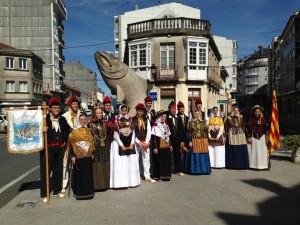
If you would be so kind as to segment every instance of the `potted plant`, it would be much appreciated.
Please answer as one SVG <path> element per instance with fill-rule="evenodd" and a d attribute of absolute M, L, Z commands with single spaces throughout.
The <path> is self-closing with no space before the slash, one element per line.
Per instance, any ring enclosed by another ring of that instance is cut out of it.
<path fill-rule="evenodd" d="M 288 149 L 294 151 L 292 152 L 291 161 L 296 163 L 300 163 L 300 135 L 288 135 L 284 140 L 284 147 Z"/>

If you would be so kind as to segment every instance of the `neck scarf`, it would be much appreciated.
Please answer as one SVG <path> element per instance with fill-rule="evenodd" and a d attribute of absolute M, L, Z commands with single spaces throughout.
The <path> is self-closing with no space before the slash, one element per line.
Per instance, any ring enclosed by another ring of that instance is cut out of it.
<path fill-rule="evenodd" d="M 137 114 L 137 116 L 138 122 L 137 120 L 138 124 L 138 129 L 141 130 L 145 130 L 145 124 L 143 118 L 144 117 L 139 117 Z"/>
<path fill-rule="evenodd" d="M 56 132 L 61 132 L 59 122 L 59 116 L 56 118 L 53 117 L 51 113 L 50 115 L 50 117 L 52 124 L 52 129 L 55 129 Z"/>

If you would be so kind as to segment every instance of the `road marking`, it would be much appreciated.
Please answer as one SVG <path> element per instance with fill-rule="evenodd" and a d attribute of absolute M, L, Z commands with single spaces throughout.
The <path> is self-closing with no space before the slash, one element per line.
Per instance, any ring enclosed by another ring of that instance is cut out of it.
<path fill-rule="evenodd" d="M 0 194 L 5 191 L 16 183 L 18 182 L 27 176 L 31 173 L 39 168 L 41 166 L 37 166 L 29 170 L 25 173 L 20 176 L 6 185 L 1 188 L 0 190 Z"/>

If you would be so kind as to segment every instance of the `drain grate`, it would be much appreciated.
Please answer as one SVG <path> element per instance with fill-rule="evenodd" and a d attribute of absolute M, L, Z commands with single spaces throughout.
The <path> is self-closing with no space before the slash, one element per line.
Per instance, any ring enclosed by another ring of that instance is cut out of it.
<path fill-rule="evenodd" d="M 16 206 L 16 207 L 21 208 L 33 208 L 37 202 L 35 201 L 23 201 L 19 202 Z"/>

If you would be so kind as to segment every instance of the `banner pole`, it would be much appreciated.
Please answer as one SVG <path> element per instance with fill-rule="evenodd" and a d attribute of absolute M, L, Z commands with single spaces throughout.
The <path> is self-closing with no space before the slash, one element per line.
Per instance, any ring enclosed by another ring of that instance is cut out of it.
<path fill-rule="evenodd" d="M 46 189 L 47 201 L 47 205 L 51 204 L 50 203 L 49 182 L 49 166 L 48 157 L 49 159 L 48 152 L 48 145 L 47 132 L 44 132 L 44 146 L 46 158 Z M 48 107 L 47 108 L 45 101 L 43 104 L 43 125 L 46 126 L 46 110 Z"/>

